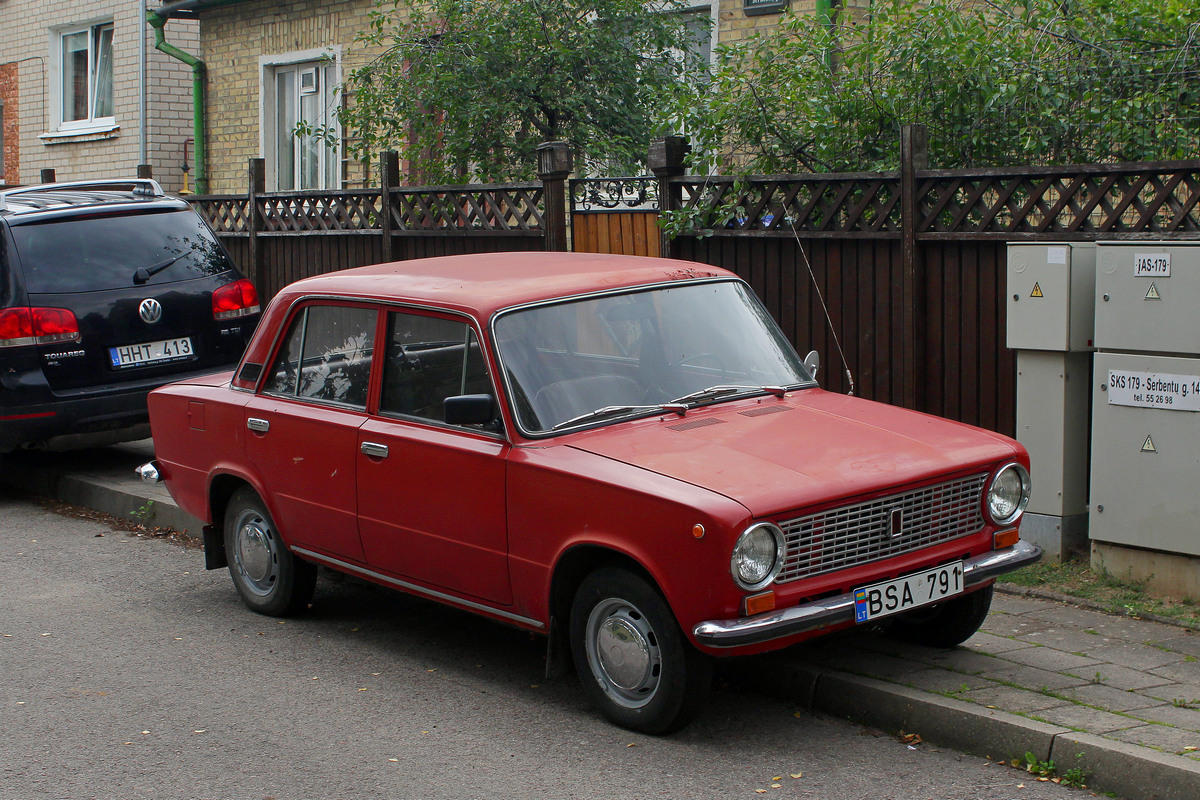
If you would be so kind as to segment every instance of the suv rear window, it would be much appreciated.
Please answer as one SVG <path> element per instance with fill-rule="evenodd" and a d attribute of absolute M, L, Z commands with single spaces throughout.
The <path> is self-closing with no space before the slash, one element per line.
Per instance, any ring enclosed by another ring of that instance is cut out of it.
<path fill-rule="evenodd" d="M 135 274 L 140 268 L 148 271 L 144 284 L 153 285 L 218 274 L 233 268 L 231 262 L 208 228 L 193 210 L 167 212 L 108 215 L 66 220 L 59 218 L 43 222 L 11 225 L 11 232 L 20 261 L 28 294 L 42 294 L 95 291 L 136 286 Z"/>

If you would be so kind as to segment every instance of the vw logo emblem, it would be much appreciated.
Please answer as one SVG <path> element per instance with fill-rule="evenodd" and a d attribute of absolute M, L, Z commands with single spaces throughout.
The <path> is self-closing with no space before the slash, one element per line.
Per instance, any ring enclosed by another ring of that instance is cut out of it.
<path fill-rule="evenodd" d="M 158 301 L 152 298 L 147 298 L 140 303 L 139 308 L 139 314 L 142 320 L 149 324 L 155 323 L 161 319 L 162 315 L 162 306 Z"/>

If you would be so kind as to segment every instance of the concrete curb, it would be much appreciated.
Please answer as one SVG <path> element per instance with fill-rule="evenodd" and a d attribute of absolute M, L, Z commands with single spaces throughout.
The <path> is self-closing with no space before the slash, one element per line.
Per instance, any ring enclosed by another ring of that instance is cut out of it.
<path fill-rule="evenodd" d="M 55 469 L 25 464 L 20 471 L 6 469 L 0 480 L 36 496 L 40 496 L 79 506 L 150 527 L 167 527 L 200 539 L 203 522 L 183 511 L 171 501 L 147 496 L 149 492 L 138 494 L 127 492 L 91 479 L 87 476 L 69 475 Z M 148 509 L 143 516 L 138 513 L 140 509 Z"/>

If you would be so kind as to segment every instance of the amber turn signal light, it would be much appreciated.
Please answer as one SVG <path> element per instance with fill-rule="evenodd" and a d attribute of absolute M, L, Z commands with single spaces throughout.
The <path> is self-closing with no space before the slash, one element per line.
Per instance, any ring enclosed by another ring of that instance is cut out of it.
<path fill-rule="evenodd" d="M 774 610 L 776 606 L 775 596 L 773 591 L 767 591 L 759 594 L 746 597 L 743 602 L 745 616 L 751 616 L 769 611 Z"/>
<path fill-rule="evenodd" d="M 1020 540 L 1019 530 L 1015 529 L 1010 529 L 997 532 L 994 536 L 994 549 L 1003 549 L 1014 545 Z"/>

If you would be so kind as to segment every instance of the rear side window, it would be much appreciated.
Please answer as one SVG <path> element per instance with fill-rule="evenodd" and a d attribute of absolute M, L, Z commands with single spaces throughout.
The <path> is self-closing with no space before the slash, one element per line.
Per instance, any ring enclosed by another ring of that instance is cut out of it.
<path fill-rule="evenodd" d="M 139 269 L 147 271 L 141 284 L 152 285 L 219 274 L 232 269 L 233 265 L 209 229 L 192 210 L 113 215 L 12 225 L 10 230 L 21 264 L 27 291 L 32 294 L 81 292 L 125 288 L 138 285 L 135 276 Z"/>
<path fill-rule="evenodd" d="M 368 392 L 374 343 L 376 312 L 371 309 L 340 306 L 308 306 L 297 315 L 270 372 L 264 388 L 267 393 L 365 408 Z"/>

